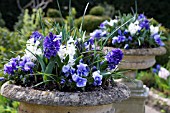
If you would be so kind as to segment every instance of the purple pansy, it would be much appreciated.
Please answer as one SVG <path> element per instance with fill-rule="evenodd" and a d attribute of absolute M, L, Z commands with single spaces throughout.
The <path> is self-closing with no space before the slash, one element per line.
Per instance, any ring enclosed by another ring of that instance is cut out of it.
<path fill-rule="evenodd" d="M 156 43 L 160 46 L 164 46 L 165 45 L 162 41 L 160 37 L 161 36 L 157 34 L 153 36 L 154 39 Z"/>
<path fill-rule="evenodd" d="M 30 71 L 32 73 L 33 70 L 32 70 L 35 65 L 31 60 L 29 57 L 25 56 L 24 55 L 21 59 L 21 61 L 19 63 L 19 67 L 24 71 Z"/>
<path fill-rule="evenodd" d="M 100 28 L 102 29 L 106 28 L 106 26 L 108 23 L 108 21 L 106 20 L 100 24 Z"/>
<path fill-rule="evenodd" d="M 150 27 L 149 22 L 146 18 L 145 20 L 140 21 L 139 25 L 142 29 L 145 28 L 147 30 L 149 30 Z"/>
<path fill-rule="evenodd" d="M 90 32 L 90 37 L 99 38 L 101 38 L 101 35 L 103 31 L 99 29 L 96 30 L 91 33 Z"/>
<path fill-rule="evenodd" d="M 44 40 L 43 46 L 44 56 L 49 59 L 54 56 L 56 56 L 56 55 L 60 48 L 60 44 L 61 36 L 59 35 L 54 35 L 51 33 L 49 33 L 49 37 L 48 35 Z"/>
<path fill-rule="evenodd" d="M 94 81 L 93 85 L 96 86 L 98 86 L 102 84 L 102 79 L 103 77 L 104 76 L 100 75 L 100 71 L 97 71 L 93 72 L 92 76 L 94 80 Z"/>
<path fill-rule="evenodd" d="M 79 87 L 85 87 L 87 82 L 87 79 L 85 78 L 83 78 L 75 74 L 71 76 L 73 77 L 72 78 L 75 83 L 76 81 L 76 86 Z"/>
<path fill-rule="evenodd" d="M 43 39 L 43 35 L 38 32 L 39 31 L 34 31 L 30 37 L 30 38 L 34 38 L 34 42 L 35 44 L 37 40 L 39 40 Z"/>
<path fill-rule="evenodd" d="M 144 14 L 140 14 L 138 17 L 138 20 L 142 20 L 147 18 L 146 17 Z"/>
<path fill-rule="evenodd" d="M 64 65 L 62 68 L 62 71 L 67 78 L 70 74 L 70 68 L 72 68 L 68 65 Z"/>
<path fill-rule="evenodd" d="M 133 40 L 131 36 L 129 36 L 128 39 L 130 41 L 132 41 Z"/>
<path fill-rule="evenodd" d="M 125 44 L 124 49 L 129 49 L 129 44 Z"/>
<path fill-rule="evenodd" d="M 152 71 L 154 74 L 157 74 L 159 71 L 161 67 L 158 63 L 156 66 L 156 68 L 153 68 Z"/>
<path fill-rule="evenodd" d="M 6 79 L 4 77 L 0 77 L 0 81 L 4 81 Z"/>
<path fill-rule="evenodd" d="M 88 76 L 89 72 L 89 70 L 87 66 L 87 64 L 79 63 L 81 64 L 77 65 L 77 75 L 82 76 Z"/>
<path fill-rule="evenodd" d="M 16 57 L 16 58 L 9 59 L 11 60 L 6 64 L 4 66 L 4 74 L 6 74 L 13 75 L 16 70 L 18 70 L 19 63 L 20 57 Z"/>
<path fill-rule="evenodd" d="M 150 26 L 149 21 L 144 14 L 140 14 L 138 17 L 139 22 L 139 26 L 143 29 L 144 28 L 147 30 L 149 30 Z M 139 32 L 139 31 L 138 30 L 138 32 Z"/>
<path fill-rule="evenodd" d="M 113 49 L 111 50 L 113 51 L 109 52 L 108 53 L 105 57 L 108 63 L 108 66 L 110 70 L 115 69 L 116 65 L 118 65 L 121 60 L 122 60 L 123 56 L 123 52 L 119 49 Z"/>
<path fill-rule="evenodd" d="M 66 82 L 65 79 L 61 79 L 60 83 L 63 84 Z"/>

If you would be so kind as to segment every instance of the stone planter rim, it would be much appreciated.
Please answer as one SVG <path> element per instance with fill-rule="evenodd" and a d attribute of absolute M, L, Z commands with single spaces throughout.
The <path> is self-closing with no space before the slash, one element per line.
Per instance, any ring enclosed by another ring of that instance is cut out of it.
<path fill-rule="evenodd" d="M 133 49 L 128 49 L 124 50 L 126 49 L 120 49 L 123 51 L 124 55 L 130 55 L 128 56 L 133 55 L 140 56 L 140 55 L 144 56 L 151 55 L 151 56 L 162 55 L 166 53 L 166 51 L 165 47 L 158 47 L 156 48 L 147 48 Z M 103 47 L 106 49 L 111 49 L 115 47 L 113 47 Z"/>
<path fill-rule="evenodd" d="M 12 100 L 29 103 L 32 104 L 36 104 L 52 106 L 90 106 L 103 105 L 110 104 L 115 102 L 119 102 L 126 99 L 130 97 L 130 89 L 125 85 L 121 83 L 115 83 L 118 85 L 115 87 L 110 88 L 112 89 L 99 91 L 85 92 L 61 92 L 55 91 L 57 92 L 51 91 L 43 91 L 32 89 L 27 87 L 23 87 L 12 84 L 11 84 L 8 82 L 7 82 L 3 84 L 1 88 L 1 95 L 8 98 Z"/>

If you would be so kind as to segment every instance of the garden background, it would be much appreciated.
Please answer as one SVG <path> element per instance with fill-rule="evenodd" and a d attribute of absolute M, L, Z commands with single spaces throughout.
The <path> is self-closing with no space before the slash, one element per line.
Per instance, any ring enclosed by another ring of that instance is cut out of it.
<path fill-rule="evenodd" d="M 36 4 L 34 5 L 30 3 L 34 0 L 0 0 L 0 59 L 1 63 L 0 65 L 0 69 L 2 69 L 5 62 L 6 61 L 17 54 L 22 54 L 23 46 L 26 42 L 33 30 L 40 30 L 41 26 L 40 26 L 39 21 L 40 13 L 43 17 L 43 21 L 46 22 L 46 20 L 54 23 L 55 21 L 61 23 L 62 19 L 59 14 L 58 7 L 56 0 L 44 0 L 43 6 Z M 89 33 L 99 27 L 100 23 L 107 19 L 113 18 L 117 15 L 124 13 L 131 13 L 135 7 L 135 0 L 72 0 L 72 17 L 69 17 L 69 8 L 68 3 L 69 5 L 69 0 L 58 0 L 61 7 L 62 14 L 64 18 L 66 23 L 69 23 L 70 19 L 74 17 L 74 24 L 78 27 L 80 26 L 81 20 L 86 4 L 89 2 L 89 7 L 88 7 L 83 26 L 83 30 L 85 30 Z M 167 50 L 167 52 L 165 55 L 157 57 L 157 63 L 164 67 L 170 71 L 170 34 L 169 36 L 170 30 L 170 4 L 169 0 L 137 0 L 137 9 L 138 13 L 143 13 L 149 18 L 154 18 L 158 22 L 162 24 L 161 30 L 162 29 L 166 35 L 167 40 L 165 41 Z M 138 72 L 138 79 L 142 79 L 145 84 L 152 89 L 154 89 L 153 91 L 159 95 L 164 98 L 170 98 L 170 85 L 166 87 L 162 81 L 158 82 L 157 83 L 154 77 L 156 75 L 152 73 L 152 69 L 144 70 Z M 14 102 L 0 96 L 0 113 L 15 113 L 17 108 L 19 104 L 18 102 Z M 169 112 L 170 106 L 160 103 L 156 101 L 156 105 L 160 105 L 161 107 L 156 106 L 157 110 L 164 113 Z M 43 0 L 35 0 L 40 2 L 41 4 Z M 3 71 L 1 71 L 0 75 L 3 76 Z M 47 22 L 46 24 L 47 28 L 49 25 Z M 16 51 L 14 53 L 10 51 Z M 36 8 L 36 10 L 32 8 Z"/>

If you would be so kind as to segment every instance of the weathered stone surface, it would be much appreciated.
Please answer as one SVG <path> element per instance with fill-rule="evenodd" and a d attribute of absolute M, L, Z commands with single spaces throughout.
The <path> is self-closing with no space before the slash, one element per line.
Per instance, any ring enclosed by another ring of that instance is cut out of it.
<path fill-rule="evenodd" d="M 1 88 L 1 94 L 4 96 L 13 100 L 34 104 L 38 104 L 54 106 L 89 106 L 102 105 L 109 104 L 115 102 L 119 102 L 126 99 L 130 96 L 130 91 L 128 87 L 120 83 L 117 83 L 117 86 L 112 88 L 108 90 L 97 91 L 91 92 L 74 92 L 76 93 L 70 92 L 55 92 L 35 90 L 30 88 L 27 88 L 11 84 L 7 83 L 5 83 Z"/>
<path fill-rule="evenodd" d="M 113 105 L 111 104 L 104 105 L 94 106 L 49 106 L 34 104 L 30 104 L 22 102 L 21 101 L 18 111 L 18 113 L 115 113 L 115 109 Z"/>

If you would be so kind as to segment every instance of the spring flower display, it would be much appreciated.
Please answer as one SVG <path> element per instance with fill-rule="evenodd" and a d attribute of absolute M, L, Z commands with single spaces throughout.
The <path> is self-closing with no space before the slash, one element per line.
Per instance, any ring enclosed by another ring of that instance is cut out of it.
<path fill-rule="evenodd" d="M 163 38 L 164 40 L 163 33 L 160 29 L 160 27 L 161 25 L 156 24 L 151 20 L 153 19 L 149 19 L 143 14 L 137 14 L 133 15 L 129 14 L 128 15 L 124 14 L 122 16 L 116 17 L 116 19 L 108 21 L 107 20 L 101 23 L 99 27 L 99 29 L 94 30 L 94 32 L 90 34 L 92 34 L 94 35 L 90 37 L 93 39 L 95 37 L 97 39 L 101 38 L 99 39 L 105 40 L 107 36 L 109 36 L 113 30 L 117 29 L 120 27 L 120 29 L 112 35 L 110 37 L 108 41 L 107 42 L 107 46 L 109 46 L 119 48 L 129 49 L 146 48 L 153 48 L 165 45 L 162 40 Z M 130 20 L 127 24 L 126 22 L 129 20 Z M 122 24 L 126 23 L 125 25 Z M 122 27 L 119 26 L 123 25 Z"/>
<path fill-rule="evenodd" d="M 117 66 L 123 57 L 123 52 L 119 49 L 114 49 L 110 52 L 106 54 L 103 53 L 101 48 L 96 42 L 95 38 L 99 38 L 102 36 L 106 36 L 107 32 L 100 30 L 96 30 L 95 33 L 90 34 L 89 38 L 85 36 L 85 33 L 81 33 L 78 35 L 71 36 L 69 32 L 64 32 L 64 28 L 59 32 L 49 32 L 48 34 L 44 35 L 37 31 L 33 32 L 27 42 L 23 57 L 22 55 L 15 58 L 11 58 L 4 66 L 4 76 L 5 80 L 13 81 L 14 84 L 20 85 L 24 87 L 32 87 L 36 89 L 45 90 L 73 91 L 86 91 L 93 90 L 96 88 L 102 88 L 104 89 L 108 87 L 112 84 L 114 84 L 114 77 L 117 75 L 116 70 Z"/>

